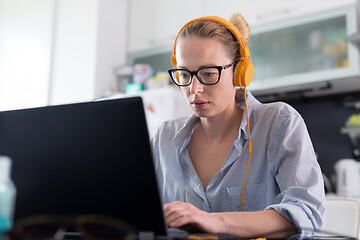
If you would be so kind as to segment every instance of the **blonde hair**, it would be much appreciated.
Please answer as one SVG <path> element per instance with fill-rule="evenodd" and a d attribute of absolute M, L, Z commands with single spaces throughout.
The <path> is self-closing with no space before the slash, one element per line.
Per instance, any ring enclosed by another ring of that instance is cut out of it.
<path fill-rule="evenodd" d="M 240 46 L 234 35 L 224 26 L 220 24 L 213 22 L 207 21 L 202 22 L 195 22 L 191 24 L 184 28 L 182 32 L 179 34 L 178 41 L 187 37 L 194 36 L 205 38 L 212 38 L 220 40 L 224 45 L 226 49 L 226 54 L 236 62 L 240 60 Z M 230 19 L 230 22 L 239 30 L 243 37 L 246 43 L 248 43 L 250 36 L 250 28 L 248 24 L 245 20 L 240 13 L 234 13 Z"/>

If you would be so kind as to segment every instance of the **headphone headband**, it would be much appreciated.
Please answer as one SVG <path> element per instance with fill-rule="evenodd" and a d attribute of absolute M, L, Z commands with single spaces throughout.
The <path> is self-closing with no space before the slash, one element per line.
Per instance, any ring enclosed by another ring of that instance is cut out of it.
<path fill-rule="evenodd" d="M 175 38 L 173 46 L 171 60 L 171 64 L 175 67 L 177 63 L 176 62 L 175 52 L 176 50 L 176 43 L 179 36 L 182 31 L 189 25 L 195 22 L 202 22 L 200 21 L 207 22 L 205 21 L 214 22 L 224 26 L 225 27 L 234 35 L 238 42 L 240 46 L 240 54 L 242 58 L 246 58 L 250 57 L 250 52 L 242 35 L 238 29 L 230 22 L 225 19 L 222 18 L 217 16 L 205 16 L 207 17 L 202 17 L 194 19 L 185 24 L 179 31 Z"/>
<path fill-rule="evenodd" d="M 194 19 L 185 24 L 180 30 L 175 38 L 172 51 L 171 63 L 175 69 L 177 64 L 176 57 L 176 43 L 179 36 L 182 31 L 189 25 L 195 22 L 204 22 L 208 21 L 217 23 L 225 27 L 234 35 L 238 42 L 240 47 L 240 54 L 241 58 L 235 68 L 234 85 L 240 87 L 245 87 L 249 85 L 252 80 L 254 72 L 254 67 L 250 60 L 250 53 L 249 49 L 246 45 L 246 43 L 239 30 L 230 22 L 220 17 L 214 16 L 209 16 L 205 17 L 202 17 Z"/>

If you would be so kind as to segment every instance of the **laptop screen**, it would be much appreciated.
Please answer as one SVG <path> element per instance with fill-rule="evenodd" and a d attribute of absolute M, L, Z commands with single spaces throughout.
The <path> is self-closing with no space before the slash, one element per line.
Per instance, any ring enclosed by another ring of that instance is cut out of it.
<path fill-rule="evenodd" d="M 142 100 L 138 97 L 82 103 L 0 112 L 0 155 L 7 155 L 13 160 L 12 169 L 12 178 L 17 189 L 15 212 L 15 220 L 28 216 L 43 214 L 75 215 L 82 214 L 99 214 L 112 216 L 123 220 L 136 227 L 140 231 L 150 231 L 158 235 L 166 235 L 166 231 L 157 184 L 148 132 Z"/>

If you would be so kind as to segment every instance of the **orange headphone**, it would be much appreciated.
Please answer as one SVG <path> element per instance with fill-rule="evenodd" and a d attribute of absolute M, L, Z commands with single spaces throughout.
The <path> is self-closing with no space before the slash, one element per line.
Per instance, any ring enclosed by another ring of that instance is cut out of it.
<path fill-rule="evenodd" d="M 206 21 L 214 22 L 224 26 L 234 35 L 238 42 L 240 46 L 240 53 L 241 59 L 237 64 L 235 70 L 234 85 L 240 87 L 245 87 L 250 84 L 253 77 L 254 71 L 254 67 L 250 60 L 250 53 L 249 49 L 246 45 L 245 41 L 238 29 L 230 22 L 220 17 L 214 16 L 209 16 L 205 17 L 202 17 L 194 19 L 185 24 L 180 30 L 175 38 L 172 51 L 171 63 L 175 69 L 177 64 L 175 55 L 176 47 L 176 43 L 179 36 L 183 29 L 189 25 L 195 22 Z"/>
<path fill-rule="evenodd" d="M 238 29 L 230 22 L 220 17 L 214 16 L 207 16 L 194 19 L 185 24 L 180 30 L 177 35 L 174 41 L 172 52 L 171 61 L 174 69 L 177 65 L 175 50 L 176 50 L 176 43 L 179 35 L 185 27 L 195 22 L 204 21 L 208 21 L 217 23 L 227 28 L 236 38 L 240 46 L 240 54 L 241 58 L 237 64 L 235 69 L 234 84 L 236 86 L 244 88 L 244 98 L 246 109 L 246 115 L 248 126 L 248 138 L 249 136 L 248 149 L 249 155 L 247 167 L 245 172 L 240 209 L 242 212 L 243 205 L 243 201 L 245 190 L 245 185 L 251 157 L 252 149 L 252 145 L 250 133 L 248 110 L 246 96 L 246 87 L 250 84 L 253 77 L 254 71 L 254 67 L 250 60 L 250 53 L 249 49 L 246 45 L 245 41 Z"/>

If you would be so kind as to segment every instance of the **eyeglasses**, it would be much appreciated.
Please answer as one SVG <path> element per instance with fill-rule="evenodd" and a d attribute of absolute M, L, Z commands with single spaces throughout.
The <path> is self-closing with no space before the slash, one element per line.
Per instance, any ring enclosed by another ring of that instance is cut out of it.
<path fill-rule="evenodd" d="M 173 82 L 178 86 L 184 87 L 185 86 L 189 86 L 192 82 L 193 76 L 195 75 L 200 82 L 205 85 L 214 85 L 218 83 L 220 79 L 221 75 L 221 71 L 231 67 L 232 66 L 236 64 L 237 63 L 232 63 L 228 65 L 219 66 L 205 67 L 201 68 L 196 71 L 191 71 L 184 69 L 172 69 L 168 70 L 168 72 Z"/>
<path fill-rule="evenodd" d="M 61 240 L 70 236 L 66 236 L 70 233 L 78 238 L 90 240 L 110 240 L 114 239 L 131 240 L 136 240 L 136 231 L 134 227 L 118 219 L 112 217 L 99 215 L 82 215 L 70 217 L 66 216 L 38 215 L 40 216 L 29 217 L 18 221 L 10 231 L 4 235 L 4 239 L 17 240 L 25 240 L 23 239 L 35 240 L 48 239 Z"/>

